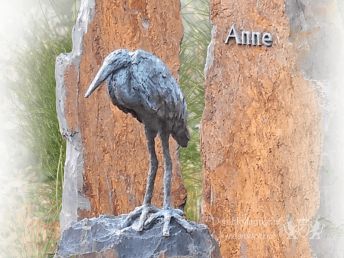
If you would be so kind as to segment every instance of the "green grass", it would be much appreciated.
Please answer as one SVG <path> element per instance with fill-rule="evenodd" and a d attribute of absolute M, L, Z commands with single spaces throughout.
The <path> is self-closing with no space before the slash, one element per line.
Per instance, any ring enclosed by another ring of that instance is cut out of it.
<path fill-rule="evenodd" d="M 184 182 L 188 192 L 188 196 L 186 208 L 187 217 L 198 222 L 200 213 L 200 204 L 202 189 L 202 165 L 200 153 L 200 122 L 204 107 L 204 68 L 208 44 L 209 44 L 211 36 L 211 27 L 209 19 L 209 5 L 208 0 L 182 0 L 182 13 L 184 28 L 184 36 L 181 48 L 180 59 L 181 59 L 180 78 L 180 83 L 188 104 L 188 120 L 191 136 L 188 148 L 180 150 L 180 156 L 182 167 L 182 173 Z"/>
<path fill-rule="evenodd" d="M 51 29 L 48 23 L 36 23 L 33 30 L 27 32 L 25 46 L 16 53 L 17 58 L 13 59 L 13 65 L 16 70 L 16 79 L 10 83 L 13 94 L 16 99 L 18 117 L 20 121 L 21 133 L 20 137 L 32 152 L 32 162 L 31 166 L 36 170 L 39 177 L 43 182 L 54 184 L 55 191 L 54 196 L 58 204 L 60 203 L 59 196 L 61 196 L 63 173 L 63 163 L 65 156 L 65 143 L 59 132 L 59 128 L 56 113 L 55 100 L 55 60 L 57 55 L 62 52 L 67 52 L 71 51 L 71 41 L 69 33 L 65 35 Z"/>
<path fill-rule="evenodd" d="M 25 258 L 30 257 L 46 257 L 50 254 L 53 254 L 56 247 L 56 241 L 58 238 L 58 215 L 56 207 L 55 200 L 51 198 L 54 190 L 48 183 L 43 183 L 36 178 L 35 168 L 28 168 L 23 171 L 20 171 L 23 178 L 22 181 L 28 182 L 26 186 L 30 194 L 30 198 L 21 201 L 15 200 L 18 209 L 9 210 L 7 215 L 12 217 L 8 218 L 9 223 L 1 230 L 7 246 L 1 245 L 0 250 L 0 257 L 21 257 Z"/>
<path fill-rule="evenodd" d="M 24 225 L 14 225 L 18 228 L 14 232 L 17 236 L 22 253 L 22 257 L 45 257 L 50 253 L 54 252 L 58 235 L 58 220 L 61 206 L 64 162 L 65 158 L 65 142 L 60 133 L 56 112 L 55 81 L 55 60 L 57 55 L 64 52 L 70 52 L 72 48 L 71 29 L 75 19 L 75 9 L 70 1 L 64 0 L 69 4 L 48 0 L 42 3 L 37 18 L 33 18 L 31 25 L 24 35 L 24 43 L 20 49 L 13 49 L 14 58 L 11 60 L 14 73 L 7 81 L 12 93 L 13 101 L 16 105 L 16 114 L 20 122 L 18 126 L 22 129 L 18 140 L 23 143 L 31 151 L 27 170 L 27 177 L 30 182 L 28 201 L 24 204 L 30 212 L 25 217 Z"/>

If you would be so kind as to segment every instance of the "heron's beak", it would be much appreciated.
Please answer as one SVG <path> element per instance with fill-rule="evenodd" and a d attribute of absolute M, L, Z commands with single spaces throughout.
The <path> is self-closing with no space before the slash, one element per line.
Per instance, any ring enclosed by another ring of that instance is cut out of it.
<path fill-rule="evenodd" d="M 128 51 L 121 49 L 122 50 L 117 50 L 109 54 L 105 59 L 102 65 L 94 79 L 88 89 L 85 95 L 86 98 L 90 96 L 111 74 L 115 72 L 119 69 L 126 66 L 130 61 L 130 57 L 128 53 Z"/>
<path fill-rule="evenodd" d="M 99 87 L 102 83 L 103 82 L 108 78 L 112 71 L 110 66 L 106 63 L 104 63 L 98 72 L 96 76 L 89 87 L 84 97 L 87 98 Z"/>

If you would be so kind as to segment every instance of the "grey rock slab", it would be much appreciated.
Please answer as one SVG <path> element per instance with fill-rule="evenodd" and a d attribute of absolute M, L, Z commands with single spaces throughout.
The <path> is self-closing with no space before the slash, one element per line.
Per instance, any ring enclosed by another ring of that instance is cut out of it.
<path fill-rule="evenodd" d="M 190 222 L 196 228 L 193 232 L 189 233 L 176 222 L 172 220 L 170 226 L 170 237 L 162 237 L 163 220 L 159 220 L 149 228 L 147 228 L 142 232 L 138 232 L 130 227 L 123 229 L 119 229 L 127 215 L 120 216 L 101 216 L 96 218 L 84 219 L 73 224 L 63 232 L 55 258 L 68 257 L 86 257 L 90 258 L 97 257 L 121 258 L 176 257 L 192 257 L 203 258 L 212 257 L 216 258 L 221 257 L 218 245 L 209 232 L 206 225 Z"/>

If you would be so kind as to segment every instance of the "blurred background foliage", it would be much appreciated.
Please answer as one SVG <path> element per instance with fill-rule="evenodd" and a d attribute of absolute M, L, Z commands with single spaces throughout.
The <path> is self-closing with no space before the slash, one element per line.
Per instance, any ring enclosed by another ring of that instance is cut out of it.
<path fill-rule="evenodd" d="M 180 59 L 181 63 L 180 74 L 180 84 L 186 98 L 188 107 L 188 123 L 191 135 L 191 139 L 186 149 L 180 149 L 180 156 L 182 167 L 182 173 L 184 182 L 188 191 L 188 196 L 186 208 L 187 217 L 192 220 L 198 221 L 200 213 L 200 206 L 202 186 L 202 174 L 201 176 L 202 167 L 200 151 L 200 123 L 204 107 L 204 69 L 208 44 L 211 38 L 211 26 L 209 18 L 209 0 L 182 0 L 182 14 L 184 29 L 184 36 L 181 48 Z"/>
<path fill-rule="evenodd" d="M 22 250 L 17 250 L 18 257 L 46 257 L 53 254 L 58 236 L 58 221 L 61 205 L 63 177 L 63 167 L 65 156 L 65 143 L 59 131 L 55 105 L 55 57 L 61 53 L 70 52 L 72 48 L 71 31 L 76 19 L 79 1 L 73 0 L 41 0 L 37 14 L 32 19 L 31 29 L 26 32 L 24 45 L 19 49 L 14 49 L 16 58 L 12 59 L 12 64 L 15 76 L 8 78 L 17 112 L 22 130 L 21 139 L 31 150 L 31 163 L 27 171 L 30 176 L 30 201 L 28 208 L 30 215 L 36 219 L 34 223 L 27 223 L 23 232 L 18 232 L 18 236 L 23 233 L 25 238 L 32 238 L 20 244 Z M 209 4 L 207 0 L 182 0 L 182 14 L 184 26 L 184 36 L 180 56 L 181 61 L 180 76 L 180 83 L 187 100 L 189 113 L 189 125 L 192 137 L 187 149 L 180 149 L 183 179 L 188 191 L 188 199 L 186 207 L 186 214 L 189 219 L 198 220 L 200 212 L 200 202 L 202 186 L 201 175 L 202 167 L 200 153 L 200 122 L 204 106 L 204 67 L 207 47 L 210 40 Z M 31 232 L 28 237 L 27 230 Z"/>
<path fill-rule="evenodd" d="M 8 249 L 8 257 L 46 257 L 54 254 L 59 231 L 58 222 L 61 205 L 63 177 L 63 167 L 65 156 L 65 143 L 60 134 L 56 113 L 55 84 L 55 60 L 57 55 L 64 52 L 70 52 L 72 48 L 71 31 L 76 18 L 79 1 L 61 0 L 57 1 L 49 0 L 41 0 L 38 8 L 32 16 L 30 25 L 24 35 L 24 41 L 20 48 L 11 50 L 15 57 L 10 60 L 14 75 L 10 74 L 6 80 L 12 92 L 13 102 L 16 106 L 16 114 L 20 123 L 20 142 L 24 143 L 30 151 L 28 160 L 30 161 L 24 173 L 27 175 L 29 196 L 26 211 L 27 216 L 22 225 L 13 225 L 13 231 L 19 243 L 13 243 L 15 248 Z"/>

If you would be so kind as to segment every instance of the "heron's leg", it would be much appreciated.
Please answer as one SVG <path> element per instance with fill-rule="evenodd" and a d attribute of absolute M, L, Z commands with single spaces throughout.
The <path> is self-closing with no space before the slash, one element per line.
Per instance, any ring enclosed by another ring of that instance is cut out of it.
<path fill-rule="evenodd" d="M 169 236 L 170 234 L 169 232 L 170 222 L 172 218 L 189 232 L 194 231 L 194 226 L 193 226 L 183 218 L 183 211 L 179 209 L 173 209 L 171 206 L 171 190 L 172 168 L 172 161 L 170 156 L 169 147 L 169 133 L 162 131 L 160 135 L 162 143 L 164 159 L 164 197 L 163 210 L 157 212 L 152 215 L 148 218 L 144 224 L 146 227 L 150 224 L 155 220 L 160 217 L 164 218 L 163 232 L 163 236 Z"/>
<path fill-rule="evenodd" d="M 167 212 L 164 215 L 163 237 L 164 236 L 169 236 L 169 227 L 170 221 L 172 217 L 171 210 L 171 190 L 172 168 L 172 162 L 169 149 L 169 135 L 170 134 L 165 131 L 161 131 L 160 133 L 160 137 L 162 142 L 163 153 L 164 159 L 164 192 L 163 209 Z"/>
<path fill-rule="evenodd" d="M 146 135 L 147 139 L 147 146 L 150 157 L 150 166 L 147 181 L 146 190 L 144 198 L 144 205 L 150 205 L 153 193 L 154 188 L 154 184 L 158 167 L 158 161 L 155 150 L 155 138 L 157 134 L 157 132 L 151 130 L 146 127 L 145 130 Z"/>
<path fill-rule="evenodd" d="M 146 220 L 149 213 L 154 212 L 156 212 L 156 208 L 152 206 L 151 205 L 152 195 L 153 197 L 154 184 L 158 167 L 158 161 L 155 150 L 155 138 L 157 134 L 157 132 L 145 127 L 145 131 L 147 139 L 147 146 L 150 157 L 150 166 L 147 180 L 145 196 L 144 195 L 143 207 L 137 227 L 135 229 L 138 231 L 142 231 Z"/>
<path fill-rule="evenodd" d="M 169 150 L 169 134 L 164 131 L 160 132 L 160 134 L 161 139 L 163 151 L 164 161 L 164 177 L 163 181 L 164 187 L 164 193 L 163 208 L 166 209 L 170 209 L 171 207 L 171 187 L 172 167 L 172 162 Z"/>
<path fill-rule="evenodd" d="M 133 212 L 129 213 L 124 223 L 123 222 L 123 227 L 128 227 L 139 215 L 140 218 L 138 223 L 134 229 L 138 231 L 142 231 L 145 222 L 149 213 L 156 212 L 159 210 L 151 204 L 151 200 L 153 195 L 154 185 L 155 180 L 158 167 L 158 161 L 155 150 L 155 139 L 157 132 L 146 127 L 145 126 L 145 130 L 147 141 L 147 146 L 149 154 L 150 160 L 150 164 L 147 181 L 146 190 L 144 198 L 143 205 L 136 208 Z"/>

